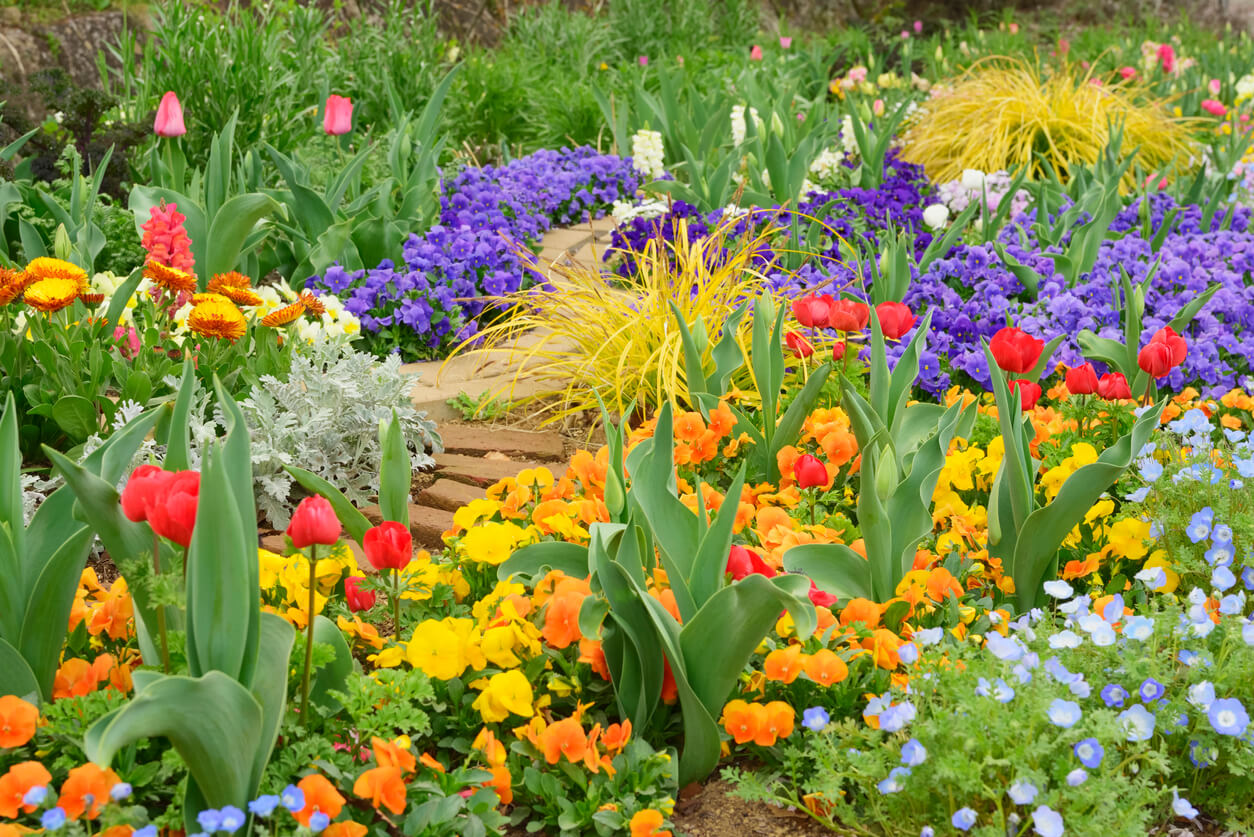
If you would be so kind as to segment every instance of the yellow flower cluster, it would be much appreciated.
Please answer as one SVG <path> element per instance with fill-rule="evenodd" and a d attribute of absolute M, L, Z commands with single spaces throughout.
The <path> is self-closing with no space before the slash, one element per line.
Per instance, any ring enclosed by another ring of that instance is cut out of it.
<path fill-rule="evenodd" d="M 310 574 L 309 559 L 300 553 L 284 556 L 265 549 L 259 549 L 260 575 L 264 609 L 279 615 L 297 627 L 305 627 L 308 623 L 309 582 Z M 317 587 L 314 598 L 316 616 L 321 613 L 329 597 L 343 577 L 360 574 L 356 560 L 347 545 L 339 545 L 324 557 L 319 557 L 315 569 Z"/>

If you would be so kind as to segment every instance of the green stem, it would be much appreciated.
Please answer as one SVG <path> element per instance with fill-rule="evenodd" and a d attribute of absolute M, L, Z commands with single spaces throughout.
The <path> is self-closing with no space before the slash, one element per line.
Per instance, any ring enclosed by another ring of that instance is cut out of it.
<path fill-rule="evenodd" d="M 163 672 L 168 675 L 171 671 L 170 664 L 165 606 L 158 602 L 156 606 L 156 618 L 161 650 Z M 160 554 L 160 538 L 154 530 L 153 535 L 153 564 L 155 577 L 161 577 Z"/>
<path fill-rule="evenodd" d="M 308 727 L 310 722 L 309 709 L 310 679 L 312 664 L 315 598 L 316 594 L 316 544 L 310 544 L 310 558 L 309 599 L 305 656 L 302 684 L 301 722 L 303 726 Z"/>
<path fill-rule="evenodd" d="M 395 640 L 399 642 L 401 635 L 400 610 L 400 590 L 399 569 L 393 568 L 392 588 L 393 632 Z"/>

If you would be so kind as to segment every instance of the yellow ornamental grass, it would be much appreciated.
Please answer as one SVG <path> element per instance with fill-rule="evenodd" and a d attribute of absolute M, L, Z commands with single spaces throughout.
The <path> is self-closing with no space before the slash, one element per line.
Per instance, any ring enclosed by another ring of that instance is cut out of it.
<path fill-rule="evenodd" d="M 1045 174 L 1044 160 L 1064 179 L 1073 163 L 1096 163 L 1114 133 L 1123 128 L 1122 153 L 1126 156 L 1138 148 L 1137 163 L 1143 170 L 1160 171 L 1171 162 L 1185 167 L 1193 152 L 1189 131 L 1197 121 L 1173 116 L 1164 102 L 1133 82 L 1104 83 L 1070 63 L 1046 70 L 1011 58 L 993 57 L 976 63 L 944 90 L 927 101 L 911 121 L 903 137 L 903 159 L 923 165 L 934 182 L 958 180 L 966 168 L 988 172 L 1029 168 L 1029 177 L 1035 179 Z"/>
<path fill-rule="evenodd" d="M 596 410 L 598 394 L 611 410 L 621 415 L 634 398 L 638 407 L 651 412 L 667 400 L 689 405 L 681 338 L 672 306 L 673 302 L 691 328 L 702 317 L 713 347 L 725 318 L 740 302 L 756 298 L 766 281 L 754 258 L 778 231 L 770 226 L 734 241 L 730 234 L 738 219 L 728 218 L 703 239 L 690 239 L 686 222 L 678 221 L 673 242 L 650 240 L 642 252 L 633 254 L 639 267 L 627 289 L 613 288 L 596 266 L 553 266 L 555 291 L 528 290 L 496 299 L 491 303 L 500 310 L 513 309 L 511 315 L 481 331 L 474 353 L 484 358 L 502 359 L 515 370 L 514 379 L 494 395 L 505 395 L 521 405 L 540 405 L 534 412 L 548 424 L 587 410 Z M 532 378 L 529 395 L 511 397 L 521 379 Z M 739 338 L 748 357 L 748 317 Z M 469 341 L 453 354 L 471 354 Z M 732 382 L 751 389 L 746 371 L 742 380 Z M 714 367 L 706 349 L 707 368 Z"/>

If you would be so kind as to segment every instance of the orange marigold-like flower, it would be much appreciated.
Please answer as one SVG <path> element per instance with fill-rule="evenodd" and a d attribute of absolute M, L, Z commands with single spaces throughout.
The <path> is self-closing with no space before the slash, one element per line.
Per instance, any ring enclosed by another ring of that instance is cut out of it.
<path fill-rule="evenodd" d="M 39 257 L 30 262 L 27 266 L 25 272 L 27 277 L 26 281 L 28 285 L 40 280 L 56 278 L 73 281 L 81 291 L 87 290 L 87 275 L 85 270 L 74 264 L 60 259 L 49 257 Z"/>
<path fill-rule="evenodd" d="M 317 318 L 322 316 L 327 311 L 321 299 L 308 290 L 300 292 L 299 301 L 305 306 L 306 312 L 313 318 Z"/>
<path fill-rule="evenodd" d="M 159 286 L 173 293 L 185 292 L 195 293 L 197 284 L 196 277 L 192 274 L 179 269 L 162 264 L 154 260 L 150 260 L 145 264 L 144 276 Z"/>
<path fill-rule="evenodd" d="M 251 287 L 251 280 L 246 276 L 234 270 L 224 274 L 216 274 L 210 279 L 207 288 L 210 292 L 220 294 L 241 306 L 254 306 L 262 304 L 263 300 Z"/>
<path fill-rule="evenodd" d="M 27 761 L 14 765 L 0 780 L 0 817 L 15 819 L 20 811 L 30 813 L 37 809 L 38 805 L 28 805 L 23 801 L 26 794 L 31 788 L 49 785 L 52 780 L 51 774 L 38 761 Z"/>
<path fill-rule="evenodd" d="M 34 736 L 39 714 L 37 706 L 13 695 L 0 696 L 0 749 L 16 748 L 25 744 Z"/>
<path fill-rule="evenodd" d="M 207 299 L 194 306 L 187 319 L 187 325 L 195 333 L 204 336 L 234 341 L 243 335 L 246 329 L 246 321 L 243 315 L 235 305 L 228 300 L 222 299 Z"/>
<path fill-rule="evenodd" d="M 62 309 L 72 304 L 79 295 L 81 288 L 75 280 L 68 278 L 53 277 L 41 279 L 29 286 L 25 293 L 25 303 L 35 309 L 45 313 L 51 313 Z"/>
<path fill-rule="evenodd" d="M 0 268 L 0 306 L 7 305 L 19 296 L 26 286 L 26 275 L 21 271 L 4 268 Z"/>
<path fill-rule="evenodd" d="M 305 312 L 305 305 L 299 301 L 273 311 L 261 319 L 261 325 L 278 328 L 286 326 L 298 319 Z"/>
<path fill-rule="evenodd" d="M 304 777 L 297 785 L 304 795 L 305 804 L 300 810 L 293 813 L 293 817 L 303 826 L 308 827 L 313 814 L 320 811 L 330 819 L 337 817 L 341 812 L 346 800 L 326 778 L 320 774 L 315 773 Z"/>
<path fill-rule="evenodd" d="M 113 771 L 89 762 L 70 770 L 67 779 L 62 785 L 58 805 L 65 811 L 67 818 L 73 820 L 85 815 L 88 820 L 94 819 L 100 814 L 100 809 L 110 802 L 110 791 L 120 780 Z"/>
<path fill-rule="evenodd" d="M 90 306 L 100 305 L 105 300 L 105 294 L 101 293 L 90 292 L 80 294 L 79 298 L 87 305 Z"/>

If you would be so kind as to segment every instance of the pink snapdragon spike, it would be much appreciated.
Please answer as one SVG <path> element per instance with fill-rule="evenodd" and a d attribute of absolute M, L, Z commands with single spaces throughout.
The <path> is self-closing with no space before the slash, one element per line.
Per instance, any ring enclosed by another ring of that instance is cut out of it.
<path fill-rule="evenodd" d="M 324 115 L 324 130 L 326 134 L 336 136 L 347 134 L 352 130 L 352 99 L 332 94 L 327 98 Z"/>
<path fill-rule="evenodd" d="M 751 46 L 750 55 L 750 60 L 757 61 L 763 60 L 763 52 L 760 45 L 755 44 Z"/>
<path fill-rule="evenodd" d="M 1165 43 L 1160 45 L 1157 51 L 1157 56 L 1161 65 L 1163 72 L 1169 74 L 1173 72 L 1176 66 L 1176 57 L 1174 49 L 1170 44 Z"/>
<path fill-rule="evenodd" d="M 781 48 L 786 50 L 790 48 L 792 41 L 792 37 L 788 36 L 780 36 L 779 40 L 779 44 Z"/>
<path fill-rule="evenodd" d="M 172 90 L 164 94 L 158 107 L 154 123 L 154 132 L 159 136 L 170 138 L 177 137 L 185 134 L 186 130 L 182 107 L 178 97 Z"/>
<path fill-rule="evenodd" d="M 177 204 L 167 204 L 163 201 L 159 206 L 150 208 L 150 219 L 141 226 L 144 232 L 141 244 L 147 252 L 149 260 L 190 273 L 194 268 L 194 259 L 191 247 L 192 243 L 184 224 L 186 217 L 178 211 Z"/>

